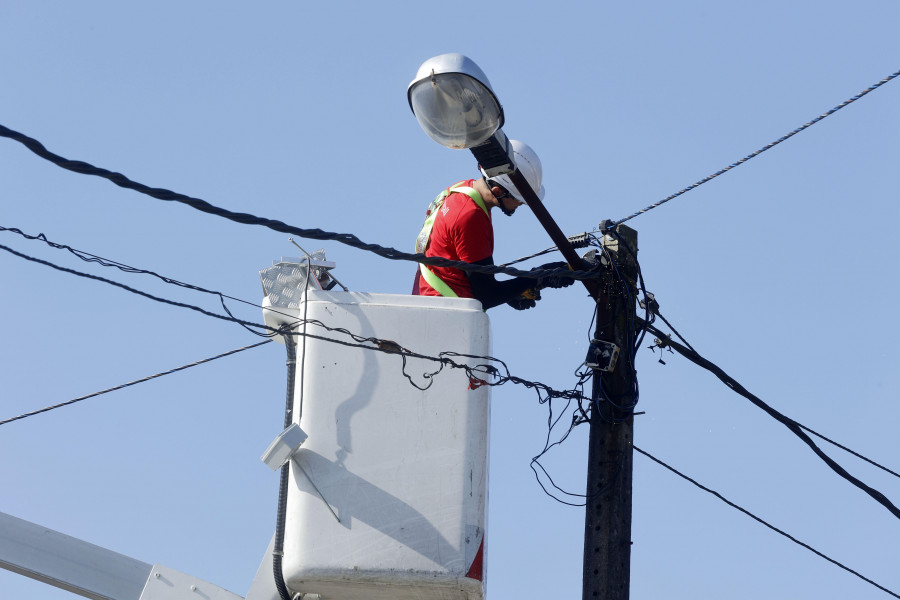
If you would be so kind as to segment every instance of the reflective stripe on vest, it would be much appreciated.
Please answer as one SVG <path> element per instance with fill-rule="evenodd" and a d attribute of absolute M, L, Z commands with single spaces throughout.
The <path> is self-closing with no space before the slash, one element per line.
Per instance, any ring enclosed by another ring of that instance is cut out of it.
<path fill-rule="evenodd" d="M 442 192 L 436 197 L 427 210 L 425 223 L 416 240 L 416 253 L 424 253 L 428 246 L 436 217 L 446 198 L 452 193 L 463 193 L 470 197 L 477 206 L 479 206 L 489 218 L 490 214 L 480 194 L 473 188 L 463 185 L 461 181 Z M 420 271 L 425 282 L 434 289 L 443 297 L 459 297 L 446 282 L 445 282 L 433 271 L 425 265 L 420 263 Z"/>

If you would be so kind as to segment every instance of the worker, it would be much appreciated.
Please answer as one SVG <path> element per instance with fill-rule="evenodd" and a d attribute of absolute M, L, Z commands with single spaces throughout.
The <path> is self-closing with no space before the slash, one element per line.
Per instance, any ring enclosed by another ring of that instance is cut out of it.
<path fill-rule="evenodd" d="M 427 211 L 425 224 L 417 239 L 416 251 L 430 257 L 438 257 L 482 265 L 493 265 L 494 240 L 491 213 L 495 207 L 509 217 L 526 201 L 507 175 L 489 177 L 479 165 L 481 177 L 460 182 L 443 191 L 432 203 Z M 532 308 L 540 298 L 540 289 L 565 287 L 573 283 L 573 279 L 560 275 L 541 278 L 520 277 L 498 282 L 493 275 L 465 271 L 450 267 L 437 267 L 420 264 L 412 292 L 416 295 L 473 298 L 479 300 L 485 310 L 505 303 L 518 310 Z M 510 140 L 515 165 L 541 200 L 544 196 L 541 162 L 535 152 L 526 144 L 517 140 Z M 566 262 L 554 262 L 533 269 L 558 269 L 567 267 Z"/>

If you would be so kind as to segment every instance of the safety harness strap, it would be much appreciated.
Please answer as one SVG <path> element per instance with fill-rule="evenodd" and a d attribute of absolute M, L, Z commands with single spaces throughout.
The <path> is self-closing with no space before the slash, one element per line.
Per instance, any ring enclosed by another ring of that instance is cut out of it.
<path fill-rule="evenodd" d="M 446 198 L 452 193 L 463 193 L 470 197 L 477 206 L 483 210 L 486 215 L 490 214 L 480 194 L 474 188 L 462 185 L 463 182 L 458 182 L 438 195 L 429 207 L 424 225 L 416 241 L 416 253 L 424 253 L 428 246 L 431 234 L 438 212 Z M 420 263 L 420 271 L 424 280 L 443 297 L 459 297 L 456 293 L 433 271 L 425 265 Z"/>

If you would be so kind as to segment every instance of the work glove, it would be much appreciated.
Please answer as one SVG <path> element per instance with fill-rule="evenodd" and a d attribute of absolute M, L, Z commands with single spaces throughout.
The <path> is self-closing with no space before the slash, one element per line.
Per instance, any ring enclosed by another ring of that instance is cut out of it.
<path fill-rule="evenodd" d="M 563 288 L 573 284 L 575 280 L 562 274 L 543 277 L 538 280 L 538 287 L 543 288 Z M 531 269 L 532 271 L 539 270 L 547 270 L 568 269 L 569 265 L 565 262 L 560 261 L 545 264 Z"/>
<path fill-rule="evenodd" d="M 508 305 L 517 310 L 527 310 L 536 306 L 536 302 L 541 299 L 540 291 L 536 288 L 524 291 L 517 299 L 507 302 Z"/>

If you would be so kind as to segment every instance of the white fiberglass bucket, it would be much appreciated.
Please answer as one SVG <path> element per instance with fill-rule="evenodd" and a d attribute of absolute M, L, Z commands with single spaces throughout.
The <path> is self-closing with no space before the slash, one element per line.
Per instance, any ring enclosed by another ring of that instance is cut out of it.
<path fill-rule="evenodd" d="M 490 387 L 472 386 L 464 370 L 447 367 L 430 379 L 422 375 L 439 370 L 439 363 L 407 356 L 405 371 L 425 391 L 415 388 L 404 374 L 403 359 L 399 355 L 347 346 L 311 337 L 298 337 L 294 419 L 310 437 L 300 448 L 291 467 L 282 573 L 291 592 L 318 594 L 325 600 L 476 600 L 484 597 L 484 556 Z M 490 354 L 489 319 L 475 300 L 357 293 L 309 291 L 305 318 L 367 338 L 387 340 L 421 355 L 436 356 L 443 351 L 478 356 Z M 308 334 L 356 344 L 349 335 L 308 322 L 305 329 Z M 449 355 L 456 362 L 475 366 L 488 361 Z M 304 306 L 279 310 L 297 318 L 304 318 Z M 288 319 L 266 312 L 269 324 Z"/>

